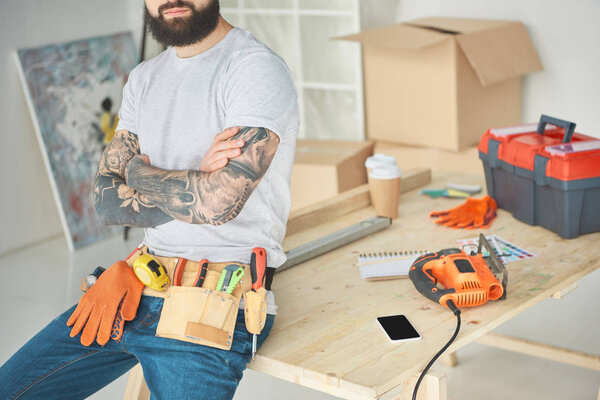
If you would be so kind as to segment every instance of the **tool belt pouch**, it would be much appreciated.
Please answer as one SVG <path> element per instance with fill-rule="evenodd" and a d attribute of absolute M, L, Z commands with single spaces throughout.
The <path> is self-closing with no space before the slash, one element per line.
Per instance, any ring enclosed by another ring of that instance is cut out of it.
<path fill-rule="evenodd" d="M 267 292 L 265 288 L 261 287 L 256 291 L 249 291 L 244 294 L 244 311 L 246 328 L 251 333 L 256 335 L 260 334 L 265 324 L 267 312 Z"/>
<path fill-rule="evenodd" d="M 202 287 L 184 286 L 171 286 L 167 291 L 156 332 L 156 336 L 169 338 L 208 346 L 226 350 L 230 350 L 232 344 L 241 295 L 239 291 L 237 296 L 219 291 L 214 291 L 207 284 Z M 208 271 L 205 283 L 213 280 L 215 274 L 218 278 L 218 272 Z"/>

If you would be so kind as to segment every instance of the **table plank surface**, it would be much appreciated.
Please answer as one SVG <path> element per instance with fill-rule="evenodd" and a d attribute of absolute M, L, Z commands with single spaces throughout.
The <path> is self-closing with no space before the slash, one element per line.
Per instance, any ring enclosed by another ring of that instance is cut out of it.
<path fill-rule="evenodd" d="M 538 226 L 530 226 L 514 219 L 510 213 L 501 210 L 490 228 L 484 231 L 452 229 L 436 225 L 428 215 L 431 210 L 445 210 L 460 204 L 463 200 L 442 198 L 431 199 L 419 194 L 419 189 L 401 195 L 399 207 L 400 215 L 389 228 L 277 274 L 273 284 L 278 311 L 274 328 L 250 368 L 342 397 L 360 399 L 383 397 L 421 370 L 450 337 L 455 329 L 456 318 L 450 311 L 420 295 L 408 279 L 368 282 L 361 279 L 356 262 L 358 253 L 397 250 L 436 250 L 458 246 L 457 240 L 476 237 L 481 232 L 487 235 L 495 234 L 537 255 L 537 257 L 507 264 L 509 276 L 507 300 L 490 301 L 485 306 L 463 309 L 461 332 L 449 351 L 454 351 L 480 337 L 502 323 L 560 290 L 574 283 L 600 266 L 597 259 L 600 233 L 589 234 L 565 241 L 554 233 Z M 341 218 L 287 237 L 283 247 L 289 249 L 375 215 L 373 207 L 366 207 Z M 405 314 L 422 336 L 422 340 L 403 343 L 391 343 L 377 325 L 376 316 Z M 442 187 L 448 182 L 479 184 L 485 186 L 482 177 L 446 172 L 434 173 L 430 187 Z"/>

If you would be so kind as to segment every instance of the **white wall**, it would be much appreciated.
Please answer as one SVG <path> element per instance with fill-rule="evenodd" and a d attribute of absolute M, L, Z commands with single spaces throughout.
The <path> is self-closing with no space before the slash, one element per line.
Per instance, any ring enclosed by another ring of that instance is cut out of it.
<path fill-rule="evenodd" d="M 46 170 L 18 76 L 14 53 L 18 49 L 131 30 L 138 45 L 142 27 L 142 0 L 114 0 L 92 1 L 70 0 L 1 0 L 0 5 L 0 90 L 0 119 L 2 126 L 0 138 L 0 221 L 2 228 L 0 235 L 0 254 L 63 232 Z"/>
<path fill-rule="evenodd" d="M 600 108 L 600 0 L 563 1 L 559 0 L 506 0 L 498 1 L 466 0 L 399 0 L 397 21 L 402 21 L 431 16 L 447 16 L 515 20 L 522 21 L 527 27 L 544 66 L 543 71 L 530 74 L 523 79 L 523 120 L 529 122 L 536 122 L 541 113 L 576 122 L 578 132 L 600 137 L 600 119 L 597 114 Z"/>

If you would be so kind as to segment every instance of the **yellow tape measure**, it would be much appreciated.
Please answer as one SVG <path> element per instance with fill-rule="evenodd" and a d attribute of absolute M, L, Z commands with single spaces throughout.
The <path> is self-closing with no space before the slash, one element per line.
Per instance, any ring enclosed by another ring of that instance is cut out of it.
<path fill-rule="evenodd" d="M 170 281 L 165 269 L 155 258 L 148 254 L 143 254 L 135 259 L 133 266 L 134 271 L 139 280 L 145 285 L 155 290 L 161 291 L 169 285 Z"/>

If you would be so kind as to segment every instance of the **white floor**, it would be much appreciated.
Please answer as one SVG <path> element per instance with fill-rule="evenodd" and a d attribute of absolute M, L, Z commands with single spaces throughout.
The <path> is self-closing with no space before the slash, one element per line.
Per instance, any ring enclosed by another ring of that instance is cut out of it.
<path fill-rule="evenodd" d="M 3 322 L 0 331 L 0 364 L 5 362 L 13 353 L 55 316 L 76 302 L 80 296 L 79 287 L 82 277 L 99 265 L 106 266 L 128 255 L 140 241 L 141 231 L 133 231 L 131 240 L 126 244 L 120 237 L 112 238 L 74 253 L 68 253 L 64 238 L 59 237 L 29 248 L 0 257 L 0 279 L 3 284 L 0 293 L 0 313 Z M 545 400 L 582 399 L 597 400 L 600 386 L 600 372 L 593 371 L 472 344 L 457 352 L 460 364 L 455 368 L 445 368 L 438 363 L 434 368 L 447 373 L 449 397 L 453 399 L 478 399 Z M 582 280 L 577 290 L 561 300 L 547 300 L 500 327 L 497 332 L 600 355 L 600 269 Z M 327 400 L 335 397 L 247 370 L 235 397 L 236 400 L 275 399 L 304 399 Z M 122 398 L 128 377 L 124 376 L 91 397 L 96 400 L 112 400 Z M 10 320 L 11 329 L 5 329 Z"/>

